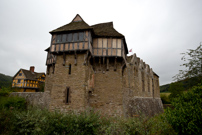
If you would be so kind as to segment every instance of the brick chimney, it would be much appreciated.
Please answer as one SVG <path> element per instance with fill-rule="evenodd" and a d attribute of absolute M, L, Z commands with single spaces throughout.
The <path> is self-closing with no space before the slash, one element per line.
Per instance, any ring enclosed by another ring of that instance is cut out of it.
<path fill-rule="evenodd" d="M 33 74 L 34 72 L 35 67 L 34 66 L 30 66 L 30 70 Z"/>

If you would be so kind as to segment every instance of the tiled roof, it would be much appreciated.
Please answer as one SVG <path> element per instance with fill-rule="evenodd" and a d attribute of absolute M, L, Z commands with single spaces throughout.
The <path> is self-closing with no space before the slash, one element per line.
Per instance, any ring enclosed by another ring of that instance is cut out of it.
<path fill-rule="evenodd" d="M 109 37 L 124 37 L 121 33 L 117 32 L 113 27 L 113 22 L 110 22 L 106 23 L 102 23 L 90 26 L 93 27 L 94 32 L 96 36 Z"/>
<path fill-rule="evenodd" d="M 63 32 L 68 31 L 72 31 L 83 30 L 92 29 L 87 23 L 83 21 L 78 21 L 80 22 L 70 22 L 70 23 L 60 27 L 50 32 L 50 33 Z"/>
<path fill-rule="evenodd" d="M 34 72 L 33 74 L 30 70 L 20 69 L 16 74 L 14 77 L 17 75 L 20 70 L 22 70 L 23 74 L 25 75 L 25 79 L 33 80 L 37 80 L 39 78 L 44 74 L 46 73 L 40 73 Z"/>

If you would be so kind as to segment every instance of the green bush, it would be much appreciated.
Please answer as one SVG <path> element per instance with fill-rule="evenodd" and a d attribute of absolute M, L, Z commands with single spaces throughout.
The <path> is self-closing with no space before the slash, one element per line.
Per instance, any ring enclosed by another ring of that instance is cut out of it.
<path fill-rule="evenodd" d="M 166 95 L 161 95 L 161 99 L 163 104 L 170 104 L 170 98 Z"/>
<path fill-rule="evenodd" d="M 184 93 L 180 96 L 177 98 L 173 99 L 173 100 L 171 103 L 174 108 L 175 109 L 169 109 L 169 108 L 165 111 L 166 115 L 167 118 L 169 122 L 178 133 L 179 134 L 195 135 L 202 134 L 202 85 L 198 86 L 196 86 L 194 87 L 186 93 Z"/>
<path fill-rule="evenodd" d="M 184 89 L 183 84 L 182 82 L 174 82 L 176 83 L 171 83 L 169 89 L 167 90 L 171 92 L 171 95 L 170 93 L 169 97 L 171 101 L 172 99 L 178 97 L 182 94 Z"/>
<path fill-rule="evenodd" d="M 18 109 L 24 109 L 22 110 L 26 109 L 26 100 L 24 98 L 20 97 L 0 97 L 0 109 L 4 108 L 7 109 L 11 109 L 9 108 L 15 109 L 13 108 Z"/>
<path fill-rule="evenodd" d="M 12 133 L 9 131 L 13 131 L 13 126 L 14 128 L 13 123 L 14 118 L 15 120 L 14 114 L 16 113 L 12 111 L 14 110 L 2 109 L 0 111 L 0 134 L 2 135 L 6 134 L 4 135 L 8 135 Z"/>
<path fill-rule="evenodd" d="M 21 111 L 19 110 L 5 110 L 4 112 L 0 112 L 0 129 L 2 129 L 0 133 L 3 134 L 19 135 L 23 134 L 36 135 L 40 134 L 41 135 L 98 135 L 102 134 L 109 135 L 145 135 L 149 134 L 162 135 L 174 135 L 176 134 L 165 118 L 164 114 L 150 118 L 144 117 L 129 118 L 113 117 L 106 116 L 106 117 L 102 116 L 97 113 L 93 112 L 84 112 L 79 114 L 71 113 L 50 112 L 47 110 L 43 110 L 36 108 L 28 108 L 28 110 Z"/>

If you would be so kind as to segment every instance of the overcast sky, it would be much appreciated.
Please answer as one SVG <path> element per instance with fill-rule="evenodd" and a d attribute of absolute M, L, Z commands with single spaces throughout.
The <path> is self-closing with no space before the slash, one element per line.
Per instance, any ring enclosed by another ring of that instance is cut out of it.
<path fill-rule="evenodd" d="M 89 0 L 12 0 L 0 0 L 0 7 L 0 73 L 12 76 L 21 68 L 27 69 L 31 66 L 35 66 L 35 72 L 45 72 L 46 68 L 45 63 L 47 54 L 44 50 L 50 46 L 51 35 L 48 32 L 68 23 L 74 18 L 76 14 L 80 14 L 84 21 L 90 25 L 100 23 L 113 21 L 114 28 L 125 36 L 128 47 L 128 49 L 132 49 L 134 53 L 150 66 L 160 77 L 160 85 L 172 82 L 172 77 L 181 69 L 180 65 L 183 63 L 180 53 L 187 51 L 187 49 L 195 49 L 202 41 L 202 0 L 121 0 L 103 0 L 101 1 Z"/>

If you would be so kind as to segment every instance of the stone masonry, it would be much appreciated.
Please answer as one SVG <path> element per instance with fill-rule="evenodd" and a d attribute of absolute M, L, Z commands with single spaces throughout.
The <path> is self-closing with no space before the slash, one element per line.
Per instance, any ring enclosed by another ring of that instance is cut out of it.
<path fill-rule="evenodd" d="M 78 14 L 70 23 L 50 32 L 52 34 L 51 45 L 46 51 L 48 52 L 47 59 L 47 73 L 45 83 L 45 92 L 49 93 L 50 101 L 48 107 L 51 111 L 55 110 L 59 110 L 63 112 L 74 111 L 79 112 L 92 109 L 99 112 L 104 115 L 118 116 L 122 116 L 126 117 L 131 116 L 136 116 L 142 114 L 149 115 L 151 116 L 163 112 L 163 106 L 160 97 L 159 80 L 159 76 L 153 72 L 152 68 L 134 54 L 131 56 L 127 56 L 128 52 L 125 37 L 114 29 L 112 23 L 106 23 L 90 26 L 84 22 Z"/>

